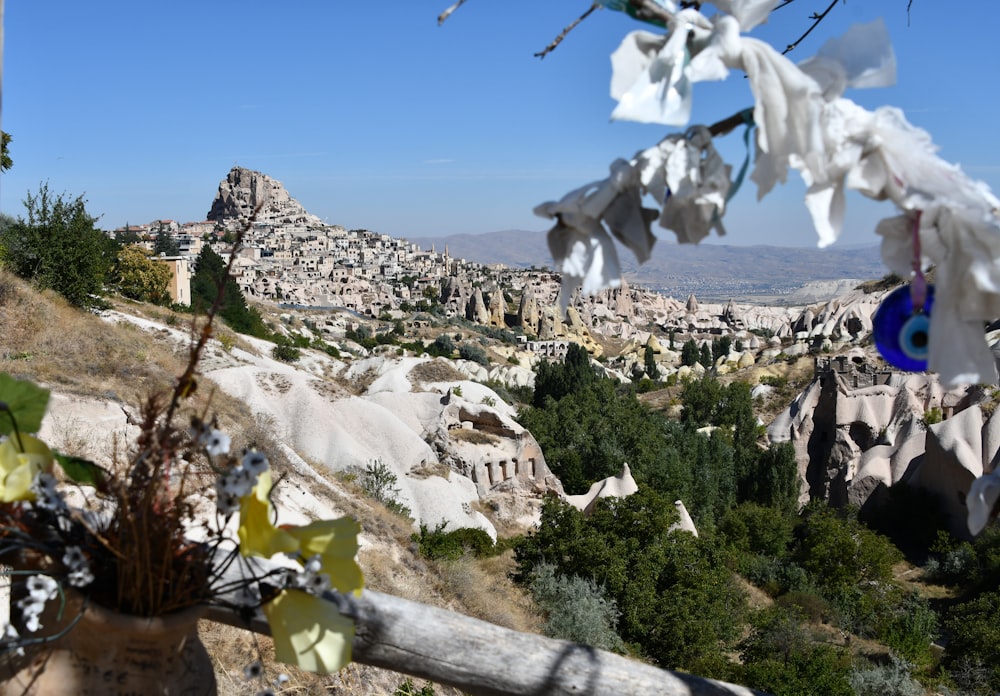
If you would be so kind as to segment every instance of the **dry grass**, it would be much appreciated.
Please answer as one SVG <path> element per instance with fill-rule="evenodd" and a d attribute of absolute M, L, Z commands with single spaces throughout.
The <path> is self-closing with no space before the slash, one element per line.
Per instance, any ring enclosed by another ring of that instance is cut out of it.
<path fill-rule="evenodd" d="M 83 395 L 104 395 L 134 403 L 150 392 L 169 387 L 174 376 L 182 372 L 182 361 L 169 346 L 150 341 L 146 333 L 135 327 L 108 323 L 91 313 L 71 306 L 60 297 L 48 291 L 40 293 L 8 272 L 0 270 L 0 323 L 4 328 L 0 341 L 0 370 L 21 378 L 27 378 L 68 393 Z"/>
<path fill-rule="evenodd" d="M 415 478 L 424 479 L 434 476 L 438 476 L 448 480 L 451 474 L 451 470 L 449 466 L 436 461 L 425 461 L 411 468 L 409 475 Z"/>
<path fill-rule="evenodd" d="M 464 374 L 452 366 L 451 362 L 445 359 L 436 359 L 416 365 L 407 376 L 414 383 L 463 381 L 467 378 Z"/>
<path fill-rule="evenodd" d="M 254 445 L 268 454 L 277 475 L 288 474 L 286 485 L 307 486 L 333 508 L 361 520 L 365 548 L 358 554 L 368 588 L 459 611 L 520 630 L 533 630 L 536 615 L 525 596 L 505 578 L 505 560 L 463 561 L 445 567 L 422 559 L 410 539 L 413 524 L 366 497 L 357 485 L 340 480 L 321 466 L 312 465 L 323 481 L 298 475 L 280 447 L 282 436 L 267 419 L 254 418 L 245 405 L 214 388 L 211 382 L 203 378 L 188 405 L 193 412 L 218 416 L 220 426 L 232 436 L 234 449 Z M 133 411 L 152 392 L 168 389 L 182 371 L 187 355 L 166 338 L 129 324 L 117 324 L 71 306 L 53 293 L 38 293 L 29 285 L 0 269 L 0 371 L 38 382 L 66 394 L 119 400 Z M 242 669 L 260 657 L 270 678 L 285 672 L 291 679 L 278 693 L 293 694 L 327 693 L 364 696 L 392 693 L 406 676 L 386 670 L 353 664 L 336 675 L 318 676 L 273 663 L 273 646 L 268 638 L 243 630 L 203 620 L 198 630 L 214 662 L 220 695 L 254 694 L 265 684 L 245 682 Z M 153 306 L 119 303 L 118 310 L 182 328 L 192 318 Z M 88 448 L 87 428 L 70 423 L 58 433 L 60 447 L 69 453 Z M 441 369 L 441 362 L 422 375 L 426 379 L 462 379 L 462 374 Z M 433 685 L 438 696 L 460 695 L 457 689 Z M 443 475 L 448 473 L 429 468 L 426 475 Z M 331 399 L 342 394 L 331 384 Z M 419 689 L 425 682 L 413 680 Z"/>
<path fill-rule="evenodd" d="M 469 443 L 475 445 L 488 445 L 500 442 L 500 438 L 492 434 L 473 429 L 461 428 L 454 428 L 448 431 L 451 438 L 457 440 Z"/>

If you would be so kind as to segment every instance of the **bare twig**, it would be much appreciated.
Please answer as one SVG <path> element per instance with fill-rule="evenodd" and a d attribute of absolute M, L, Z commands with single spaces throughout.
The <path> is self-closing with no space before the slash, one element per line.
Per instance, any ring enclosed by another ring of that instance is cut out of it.
<path fill-rule="evenodd" d="M 439 16 L 437 21 L 439 26 L 445 21 L 447 20 L 449 16 L 466 2 L 466 0 L 458 0 L 454 4 L 442 12 Z"/>
<path fill-rule="evenodd" d="M 574 21 L 562 30 L 562 32 L 540 52 L 534 54 L 534 57 L 543 58 L 549 53 L 556 49 L 557 47 L 571 31 L 597 9 L 601 6 L 599 2 L 594 2 L 589 9 L 588 9 Z"/>
<path fill-rule="evenodd" d="M 829 13 L 837 3 L 840 0 L 833 0 L 827 8 L 820 14 L 815 13 L 809 17 L 814 20 L 811 26 L 794 42 L 788 45 L 781 55 L 787 54 L 796 48 L 819 24 Z"/>

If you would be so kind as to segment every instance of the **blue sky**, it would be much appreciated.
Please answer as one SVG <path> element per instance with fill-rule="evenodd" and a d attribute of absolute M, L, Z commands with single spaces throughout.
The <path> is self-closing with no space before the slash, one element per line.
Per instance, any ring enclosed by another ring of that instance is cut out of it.
<path fill-rule="evenodd" d="M 191 221 L 206 217 L 219 182 L 234 164 L 260 170 L 281 181 L 307 209 L 330 223 L 410 238 L 511 229 L 546 230 L 548 222 L 531 214 L 533 206 L 607 174 L 608 163 L 656 143 L 670 130 L 657 126 L 610 122 L 609 57 L 627 31 L 642 27 L 622 14 L 597 11 L 543 61 L 532 56 L 590 4 L 590 0 L 470 0 L 440 28 L 435 19 L 451 0 L 292 0 L 281 3 L 256 0 L 176 0 L 170 3 L 135 0 L 6 0 L 2 128 L 12 134 L 14 168 L 0 177 L 0 211 L 18 215 L 26 193 L 47 180 L 52 190 L 83 195 L 104 229 L 163 218 Z M 1000 2 L 981 0 L 947 12 L 930 0 L 915 0 L 908 18 L 905 0 L 853 0 L 839 5 L 792 56 L 801 61 L 852 23 L 885 17 L 899 63 L 898 86 L 847 94 L 869 109 L 888 103 L 902 108 L 911 122 L 929 130 L 945 158 L 1000 191 L 1000 130 L 997 126 Z M 758 203 L 752 185 L 742 189 L 726 216 L 727 244 L 815 245 L 816 238 L 801 200 L 803 188 L 796 180 Z M 694 122 L 712 122 L 751 104 L 745 80 L 735 73 L 724 83 L 696 84 Z M 826 7 L 828 0 L 797 0 L 752 34 L 783 47 L 807 29 L 810 14 Z M 893 214 L 890 204 L 873 204 L 853 195 L 842 244 L 875 244 L 874 221 Z M 720 147 L 736 167 L 743 158 L 742 139 L 734 133 Z"/>

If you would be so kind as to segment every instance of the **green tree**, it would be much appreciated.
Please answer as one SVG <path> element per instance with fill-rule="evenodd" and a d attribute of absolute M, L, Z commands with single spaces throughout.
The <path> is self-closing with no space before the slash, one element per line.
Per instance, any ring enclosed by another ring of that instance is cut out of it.
<path fill-rule="evenodd" d="M 659 380 L 659 370 L 655 359 L 655 355 L 652 347 L 646 345 L 644 355 L 644 369 L 646 376 L 653 380 Z"/>
<path fill-rule="evenodd" d="M 104 283 L 116 255 L 116 243 L 95 227 L 96 218 L 88 214 L 82 196 L 71 199 L 65 194 L 52 195 L 47 183 L 43 183 L 35 195 L 29 192 L 24 202 L 28 218 L 19 218 L 0 232 L 0 259 L 5 266 L 21 277 L 32 281 L 40 287 L 55 290 L 73 304 L 79 306 L 95 306 L 101 304 L 99 297 L 104 292 Z"/>
<path fill-rule="evenodd" d="M 155 240 L 153 253 L 155 255 L 176 256 L 180 254 L 180 249 L 175 237 L 162 227 L 158 231 Z"/>
<path fill-rule="evenodd" d="M 113 275 L 113 279 L 120 293 L 126 297 L 140 301 L 162 304 L 170 301 L 168 288 L 172 275 L 167 265 L 151 259 L 149 252 L 138 245 L 128 245 L 119 251 Z"/>
<path fill-rule="evenodd" d="M 692 337 L 682 345 L 681 360 L 683 366 L 692 366 L 699 361 L 699 349 L 697 344 Z"/>
<path fill-rule="evenodd" d="M 225 274 L 225 262 L 209 245 L 204 245 L 198 258 L 196 270 L 191 281 L 192 308 L 197 312 L 204 312 L 213 306 L 217 296 Z M 270 334 L 259 312 L 255 309 L 248 306 L 236 280 L 230 276 L 226 276 L 223 291 L 223 297 L 220 315 L 234 331 L 266 339 Z"/>
<path fill-rule="evenodd" d="M 13 163 L 9 153 L 9 145 L 12 140 L 10 133 L 0 131 L 0 171 L 6 171 L 12 168 Z"/>
<path fill-rule="evenodd" d="M 799 541 L 795 559 L 812 575 L 820 589 L 832 596 L 842 591 L 882 584 L 892 584 L 892 566 L 903 559 L 901 553 L 884 537 L 869 529 L 848 511 L 835 510 L 824 503 L 812 503 L 804 512 L 802 521 L 796 531 Z"/>
<path fill-rule="evenodd" d="M 608 598 L 614 600 L 621 615 L 616 629 L 620 637 L 663 666 L 712 674 L 725 661 L 723 650 L 737 637 L 746 600 L 734 582 L 718 546 L 685 532 L 669 530 L 679 517 L 670 500 L 643 486 L 629 497 L 600 499 L 589 518 L 565 503 L 550 498 L 544 503 L 538 531 L 524 539 L 515 550 L 520 581 L 528 581 L 535 568 L 545 562 L 553 564 L 559 574 L 590 579 L 602 587 Z"/>
<path fill-rule="evenodd" d="M 597 381 L 598 377 L 591 365 L 589 355 L 585 348 L 575 343 L 570 343 L 565 357 L 562 363 L 546 361 L 540 362 L 536 370 L 535 391 L 532 405 L 539 406 L 544 405 L 548 396 L 557 401 L 569 394 L 574 393 Z"/>
<path fill-rule="evenodd" d="M 706 369 L 712 367 L 713 365 L 711 350 L 707 343 L 701 346 L 698 360 Z"/>
<path fill-rule="evenodd" d="M 754 614 L 752 634 L 741 644 L 742 684 L 779 696 L 852 696 L 853 692 L 850 683 L 851 662 L 849 653 L 842 649 L 812 642 L 801 625 L 801 617 L 782 607 L 772 607 Z"/>
<path fill-rule="evenodd" d="M 1000 693 L 1000 622 L 996 621 L 1000 613 L 1000 592 L 990 591 L 950 608 L 944 623 L 949 640 L 944 657 L 944 663 L 961 687 L 980 693 Z M 969 682 L 974 671 L 982 673 L 975 679 L 981 684 L 962 683 Z"/>

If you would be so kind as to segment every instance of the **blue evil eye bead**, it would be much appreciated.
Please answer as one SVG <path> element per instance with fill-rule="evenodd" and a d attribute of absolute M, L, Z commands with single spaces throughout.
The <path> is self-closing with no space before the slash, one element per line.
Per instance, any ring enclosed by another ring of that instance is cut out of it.
<path fill-rule="evenodd" d="M 873 337 L 877 348 L 885 360 L 897 368 L 909 371 L 923 371 L 927 369 L 927 364 L 929 341 L 929 323 L 934 297 L 934 287 L 929 284 L 922 312 L 914 312 L 910 287 L 906 285 L 896 289 L 883 300 L 873 319 Z"/>

